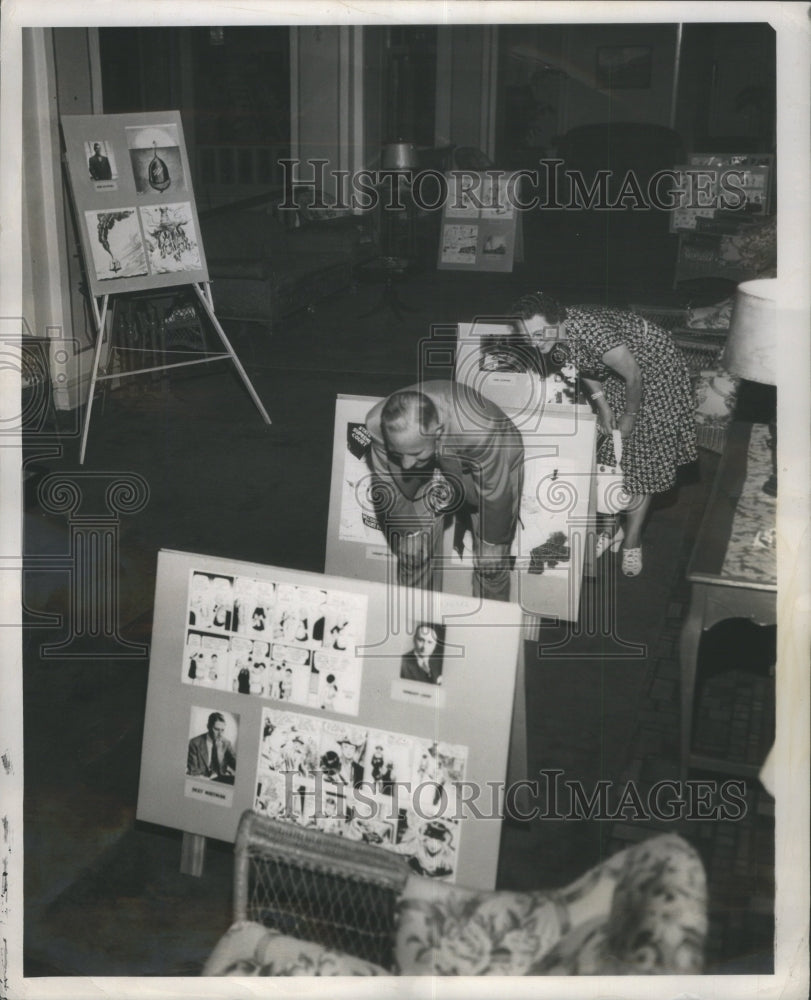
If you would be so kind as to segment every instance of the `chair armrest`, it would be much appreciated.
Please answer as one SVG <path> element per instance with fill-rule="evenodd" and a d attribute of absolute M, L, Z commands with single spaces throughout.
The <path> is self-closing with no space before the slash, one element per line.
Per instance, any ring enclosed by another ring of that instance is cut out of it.
<path fill-rule="evenodd" d="M 216 945 L 205 965 L 201 976 L 336 976 L 389 975 L 383 967 L 322 946 L 273 931 L 253 922 L 243 922 L 232 925 Z"/>

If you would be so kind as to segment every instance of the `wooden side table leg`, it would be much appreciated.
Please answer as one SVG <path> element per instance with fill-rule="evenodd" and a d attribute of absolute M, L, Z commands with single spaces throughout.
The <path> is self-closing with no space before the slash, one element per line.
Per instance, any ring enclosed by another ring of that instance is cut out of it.
<path fill-rule="evenodd" d="M 680 640 L 681 694 L 681 779 L 686 780 L 691 745 L 693 701 L 694 697 L 699 646 L 704 627 L 706 600 L 705 587 L 693 583 L 689 610 L 681 631 Z"/>
<path fill-rule="evenodd" d="M 201 877 L 204 869 L 206 842 L 205 836 L 183 832 L 181 850 L 180 873 Z"/>

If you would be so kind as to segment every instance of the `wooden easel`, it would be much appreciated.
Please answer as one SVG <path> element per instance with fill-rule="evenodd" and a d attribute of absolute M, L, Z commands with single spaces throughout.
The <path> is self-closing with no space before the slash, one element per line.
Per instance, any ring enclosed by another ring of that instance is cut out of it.
<path fill-rule="evenodd" d="M 96 340 L 87 405 L 83 423 L 79 460 L 81 466 L 84 462 L 95 391 L 98 382 L 187 366 L 196 365 L 231 358 L 242 381 L 266 424 L 271 425 L 271 419 L 228 339 L 214 311 L 209 282 L 193 282 L 191 286 L 225 348 L 225 352 L 208 354 L 204 357 L 131 370 L 98 374 L 110 293 L 100 297 L 90 296 L 96 328 Z"/>

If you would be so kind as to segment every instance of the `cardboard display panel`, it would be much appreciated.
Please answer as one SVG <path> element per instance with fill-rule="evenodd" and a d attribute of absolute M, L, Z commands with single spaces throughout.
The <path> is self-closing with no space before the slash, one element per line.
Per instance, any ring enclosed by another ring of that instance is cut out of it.
<path fill-rule="evenodd" d="M 479 812 L 500 816 L 503 791 L 486 783 L 505 781 L 521 627 L 521 612 L 517 605 L 387 587 L 387 585 L 166 550 L 159 555 L 137 818 L 194 834 L 233 840 L 241 813 L 248 808 L 344 836 L 379 844 L 404 856 L 414 871 L 480 888 L 495 886 L 501 822 L 474 817 L 459 797 L 478 794 Z"/>
<path fill-rule="evenodd" d="M 592 487 L 597 423 L 588 407 L 563 404 L 516 411 L 504 406 L 523 436 L 525 449 L 524 486 L 520 511 L 520 526 L 512 549 L 516 561 L 510 597 L 528 614 L 577 621 L 589 532 L 594 532 Z M 337 396 L 326 556 L 326 571 L 353 578 L 384 582 L 397 580 L 396 564 L 377 523 L 372 498 L 372 477 L 366 462 L 365 416 L 379 398 L 341 395 Z M 461 557 L 454 546 L 454 526 L 451 518 L 444 536 L 442 590 L 463 595 L 472 594 L 471 537 L 464 537 Z"/>
<path fill-rule="evenodd" d="M 523 233 L 521 212 L 516 207 L 519 177 L 495 171 L 480 173 L 469 171 L 458 171 L 447 174 L 448 195 L 444 202 L 437 265 L 439 269 L 511 272 L 515 262 L 523 262 Z"/>
<path fill-rule="evenodd" d="M 94 296 L 209 281 L 180 114 L 176 110 L 116 115 L 66 115 L 61 117 L 68 177 L 75 207 L 88 281 Z"/>

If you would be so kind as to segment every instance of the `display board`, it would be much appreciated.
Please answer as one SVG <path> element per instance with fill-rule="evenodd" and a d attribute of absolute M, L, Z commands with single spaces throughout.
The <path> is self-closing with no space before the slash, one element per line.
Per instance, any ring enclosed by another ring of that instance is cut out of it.
<path fill-rule="evenodd" d="M 90 289 L 95 296 L 209 281 L 180 114 L 176 110 L 113 115 L 65 115 L 61 117 L 67 168 Z"/>
<path fill-rule="evenodd" d="M 528 614 L 577 621 L 588 538 L 593 532 L 593 475 L 597 424 L 589 408 L 567 404 L 517 411 L 504 406 L 522 434 L 525 448 L 524 486 L 520 510 L 520 524 L 513 547 L 515 563 L 510 596 Z M 384 582 L 396 579 L 396 565 L 375 518 L 372 475 L 365 459 L 369 442 L 365 430 L 365 416 L 380 398 L 342 395 L 337 396 L 325 571 L 349 577 Z M 472 577 L 471 538 L 462 539 L 464 547 L 461 557 L 454 546 L 455 534 L 451 517 L 444 536 L 442 586 L 446 592 L 470 595 Z"/>
<path fill-rule="evenodd" d="M 514 262 L 523 261 L 523 232 L 521 211 L 517 208 L 519 176 L 498 171 L 479 173 L 459 171 L 446 174 L 448 193 L 444 202 L 438 254 L 438 268 L 477 271 L 512 271 Z"/>
<path fill-rule="evenodd" d="M 547 368 L 533 342 L 517 337 L 510 321 L 491 318 L 486 321 L 458 324 L 454 380 L 468 386 L 510 413 L 515 424 L 534 423 L 536 415 L 548 407 L 579 408 L 582 413 L 591 413 L 590 407 L 580 399 L 576 387 L 561 374 Z"/>
<path fill-rule="evenodd" d="M 675 166 L 674 171 L 677 177 L 676 189 L 682 193 L 683 202 L 670 212 L 670 231 L 679 233 L 700 230 L 703 224 L 726 216 L 738 222 L 761 218 L 770 214 L 773 188 L 774 158 L 771 154 L 694 153 L 689 156 L 689 165 Z"/>
<path fill-rule="evenodd" d="M 161 551 L 159 555 L 137 818 L 202 836 L 233 840 L 241 813 L 248 808 L 333 834 L 378 844 L 404 856 L 414 871 L 482 889 L 495 886 L 501 823 L 477 818 L 460 801 L 459 781 L 486 792 L 488 800 L 478 799 L 480 813 L 500 815 L 502 792 L 485 783 L 505 781 L 522 614 L 515 605 L 389 588 L 385 585 L 187 553 Z"/>

